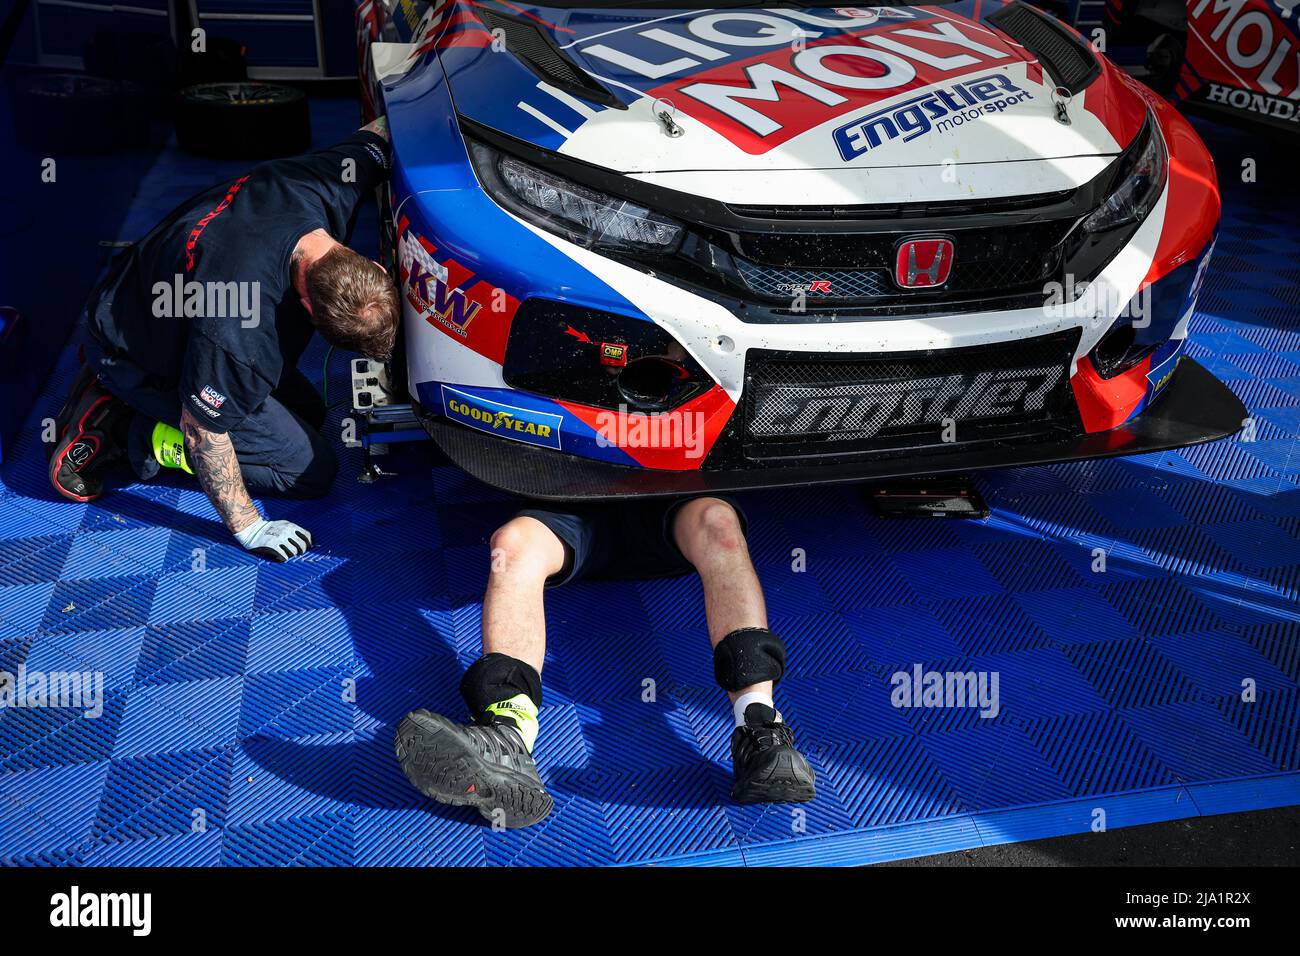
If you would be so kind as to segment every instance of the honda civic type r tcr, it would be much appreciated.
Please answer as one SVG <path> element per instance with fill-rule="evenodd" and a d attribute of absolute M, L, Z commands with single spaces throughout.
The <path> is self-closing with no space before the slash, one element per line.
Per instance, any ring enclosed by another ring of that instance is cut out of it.
<path fill-rule="evenodd" d="M 1231 392 L 1184 352 L 1189 322 L 1213 246 L 1220 208 L 1213 162 L 1194 130 L 1165 101 L 1114 67 L 1069 28 L 1026 4 L 983 0 L 900 7 L 539 6 L 502 2 L 366 0 L 357 9 L 365 107 L 388 114 L 397 162 L 385 202 L 387 251 L 404 300 L 406 381 L 418 414 L 441 449 L 475 477 L 539 499 L 660 495 L 943 473 L 1152 451 L 1220 438 L 1239 429 L 1246 412 Z"/>

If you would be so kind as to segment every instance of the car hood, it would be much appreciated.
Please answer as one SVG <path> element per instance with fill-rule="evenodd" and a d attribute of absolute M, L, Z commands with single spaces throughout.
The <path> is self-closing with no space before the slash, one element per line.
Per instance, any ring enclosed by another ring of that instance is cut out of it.
<path fill-rule="evenodd" d="M 1147 111 L 1135 84 L 1100 58 L 1100 75 L 1068 103 L 1065 123 L 1059 119 L 1051 69 L 984 15 L 978 2 L 903 7 L 656 9 L 603 7 L 579 9 L 452 1 L 444 7 L 438 53 L 460 116 L 507 135 L 617 172 L 720 194 L 767 184 L 783 193 L 799 190 L 797 173 L 818 170 L 818 182 L 850 181 L 869 170 L 903 185 L 923 167 L 937 180 L 953 168 L 1006 163 L 1003 178 L 1027 177 L 1024 188 L 1055 188 L 1093 174 L 1133 138 Z M 716 173 L 741 174 L 722 185 Z M 985 0 L 988 13 L 1004 5 Z M 595 95 L 582 87 L 598 83 Z"/>

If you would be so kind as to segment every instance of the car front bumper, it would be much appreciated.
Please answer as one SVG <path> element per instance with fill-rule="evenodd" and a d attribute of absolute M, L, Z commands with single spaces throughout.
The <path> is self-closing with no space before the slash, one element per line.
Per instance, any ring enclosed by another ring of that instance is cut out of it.
<path fill-rule="evenodd" d="M 1195 360 L 1184 357 L 1175 376 L 1156 401 L 1135 418 L 1111 430 L 1043 441 L 1003 441 L 939 452 L 898 457 L 865 456 L 851 461 L 801 461 L 777 465 L 755 462 L 753 467 L 719 470 L 673 471 L 626 467 L 490 436 L 416 408 L 422 423 L 440 449 L 461 469 L 488 485 L 532 499 L 555 501 L 664 497 L 741 491 L 754 489 L 822 485 L 936 475 L 1147 453 L 1203 443 L 1232 435 L 1241 428 L 1248 412 L 1233 392 Z"/>

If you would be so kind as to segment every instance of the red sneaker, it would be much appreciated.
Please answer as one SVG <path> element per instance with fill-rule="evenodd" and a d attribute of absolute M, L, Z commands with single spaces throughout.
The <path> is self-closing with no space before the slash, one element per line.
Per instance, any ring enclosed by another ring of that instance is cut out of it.
<path fill-rule="evenodd" d="M 130 413 L 129 407 L 103 388 L 89 368 L 83 366 L 76 377 L 68 398 L 55 420 L 57 440 L 50 455 L 49 473 L 52 485 L 62 496 L 72 501 L 87 502 L 97 499 L 103 492 L 102 472 L 124 454 L 114 435 Z"/>

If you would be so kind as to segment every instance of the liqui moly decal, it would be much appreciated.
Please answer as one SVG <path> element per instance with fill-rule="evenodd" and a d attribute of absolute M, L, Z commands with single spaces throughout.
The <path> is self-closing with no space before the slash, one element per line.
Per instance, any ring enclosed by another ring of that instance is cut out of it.
<path fill-rule="evenodd" d="M 915 19 L 877 16 L 848 17 L 792 10 L 758 11 L 715 11 L 680 21 L 665 21 L 638 32 L 601 37 L 577 48 L 596 73 L 605 65 L 609 73 L 640 87 L 649 97 L 670 99 L 679 110 L 716 130 L 745 151 L 758 155 L 837 117 L 899 95 L 994 66 L 1032 59 L 1023 49 L 1004 43 L 996 34 L 971 21 L 950 15 L 941 18 L 918 11 Z"/>
<path fill-rule="evenodd" d="M 947 131 L 967 122 L 998 113 L 1033 96 L 1004 74 L 995 72 L 973 79 L 935 88 L 855 120 L 834 130 L 833 137 L 842 158 L 849 161 L 882 144 L 897 139 L 908 143 L 934 130 Z"/>
<path fill-rule="evenodd" d="M 1256 91 L 1266 95 L 1257 100 L 1243 99 L 1230 105 L 1265 113 L 1279 119 L 1295 119 L 1300 113 L 1300 57 L 1300 42 L 1293 27 L 1280 17 L 1281 8 L 1263 0 L 1192 0 L 1188 5 L 1189 34 L 1188 59 L 1196 73 L 1208 80 Z M 1212 89 L 1209 98 L 1216 99 Z"/>

